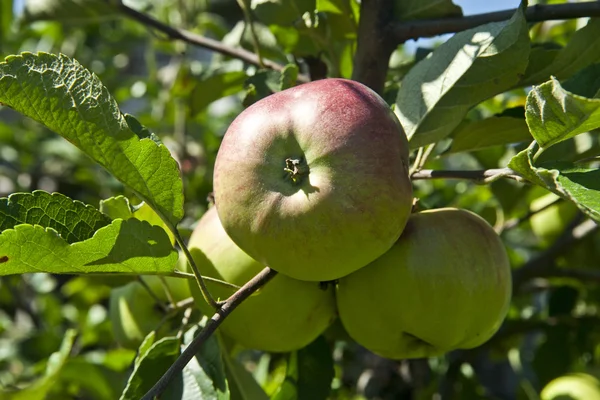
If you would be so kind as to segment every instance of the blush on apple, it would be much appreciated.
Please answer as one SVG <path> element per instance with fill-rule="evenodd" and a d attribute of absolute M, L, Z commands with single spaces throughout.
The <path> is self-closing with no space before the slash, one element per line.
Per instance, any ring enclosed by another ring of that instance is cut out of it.
<path fill-rule="evenodd" d="M 358 82 L 341 79 L 325 79 L 305 84 L 271 95 L 250 106 L 233 121 L 225 135 L 217 156 L 214 175 L 214 191 L 217 210 L 225 231 L 240 248 L 261 263 L 293 278 L 310 281 L 327 281 L 342 277 L 365 266 L 390 249 L 402 232 L 412 208 L 412 189 L 408 174 L 408 143 L 402 127 L 388 105 L 373 91 Z"/>

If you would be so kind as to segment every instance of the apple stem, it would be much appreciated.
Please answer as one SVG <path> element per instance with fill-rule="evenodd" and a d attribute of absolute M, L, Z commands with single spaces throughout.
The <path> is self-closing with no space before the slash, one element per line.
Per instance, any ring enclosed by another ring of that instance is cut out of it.
<path fill-rule="evenodd" d="M 288 173 L 290 177 L 294 184 L 298 184 L 302 177 L 308 173 L 308 166 L 304 163 L 302 159 L 297 159 L 287 158 L 285 161 L 286 165 L 284 171 Z"/>

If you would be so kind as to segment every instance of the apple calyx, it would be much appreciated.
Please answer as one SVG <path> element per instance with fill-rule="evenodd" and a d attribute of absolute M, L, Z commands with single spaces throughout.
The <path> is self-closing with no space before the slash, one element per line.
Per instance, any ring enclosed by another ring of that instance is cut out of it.
<path fill-rule="evenodd" d="M 284 170 L 288 175 L 294 184 L 298 184 L 304 176 L 308 174 L 309 170 L 304 160 L 300 159 L 287 158 L 285 161 L 285 166 Z"/>

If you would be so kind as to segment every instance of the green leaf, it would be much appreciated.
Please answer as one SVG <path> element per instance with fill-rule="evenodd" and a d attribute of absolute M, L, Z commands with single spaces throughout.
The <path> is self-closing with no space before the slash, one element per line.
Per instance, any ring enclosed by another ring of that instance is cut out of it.
<path fill-rule="evenodd" d="M 312 13 L 316 8 L 316 0 L 251 0 L 251 8 L 257 16 L 260 21 L 267 25 L 275 25 L 288 26 L 294 24 L 295 21 L 302 18 L 302 15 L 307 12 Z"/>
<path fill-rule="evenodd" d="M 460 125 L 452 134 L 453 141 L 451 147 L 443 154 L 452 154 L 461 152 L 477 150 L 493 146 L 520 142 L 531 141 L 532 138 L 524 118 L 517 118 L 505 116 L 495 116 L 485 119 L 466 122 Z"/>
<path fill-rule="evenodd" d="M 31 23 L 29 22 L 44 20 L 50 20 L 76 22 L 80 21 L 84 22 L 92 20 L 96 21 L 100 18 L 104 19 L 111 18 L 115 18 L 120 14 L 117 8 L 113 7 L 111 3 L 104 0 L 47 0 L 43 1 L 25 0 L 24 22 Z"/>
<path fill-rule="evenodd" d="M 600 18 L 592 18 L 585 27 L 576 31 L 565 47 L 555 54 L 555 51 L 549 49 L 549 53 L 553 53 L 552 62 L 537 63 L 541 69 L 537 70 L 531 69 L 522 79 L 518 86 L 527 86 L 548 80 L 551 76 L 555 76 L 557 79 L 562 80 L 571 76 L 583 68 L 600 60 Z"/>
<path fill-rule="evenodd" d="M 222 98 L 239 93 L 243 88 L 248 75 L 243 71 L 229 71 L 227 72 L 217 72 L 208 74 L 208 76 L 198 78 L 198 81 L 194 83 L 194 88 L 190 94 L 191 108 L 191 115 L 193 116 L 202 111 L 211 103 Z"/>
<path fill-rule="evenodd" d="M 592 98 L 596 98 L 600 97 L 600 63 L 593 64 L 583 69 L 567 80 L 562 83 L 562 87 L 569 92 L 585 97 Z"/>
<path fill-rule="evenodd" d="M 133 210 L 127 197 L 121 195 L 113 197 L 100 201 L 100 211 L 104 214 L 108 215 L 111 219 L 116 219 L 120 218 L 125 220 L 131 218 L 133 215 Z"/>
<path fill-rule="evenodd" d="M 332 350 L 324 337 L 321 336 L 304 348 L 298 351 L 298 356 L 297 360 L 298 366 L 298 400 L 322 399 L 329 398 L 331 390 L 331 384 L 335 374 Z"/>
<path fill-rule="evenodd" d="M 209 337 L 195 356 L 186 366 L 183 373 L 183 398 L 215 400 L 222 400 L 229 399 L 229 389 L 226 377 L 225 370 L 217 337 L 213 335 Z M 186 347 L 201 330 L 204 323 L 187 331 L 184 336 L 184 344 Z"/>
<path fill-rule="evenodd" d="M 321 336 L 304 348 L 292 353 L 289 357 L 286 374 L 286 378 L 272 399 L 277 400 L 292 399 L 303 400 L 324 399 L 329 398 L 331 390 L 331 383 L 334 377 L 334 363 L 332 354 L 332 350 L 324 337 Z"/>
<path fill-rule="evenodd" d="M 183 371 L 175 376 L 165 391 L 164 398 L 222 400 L 229 399 L 229 392 L 217 339 L 211 336 L 203 345 L 201 349 L 186 366 Z M 183 346 L 180 338 L 174 337 L 167 337 L 150 344 L 150 340 L 145 340 L 140 349 L 134 364 L 134 370 L 130 376 L 126 387 L 120 399 L 125 400 L 141 398 L 166 371 L 200 330 L 202 325 L 197 325 L 188 330 L 184 335 L 184 342 Z"/>
<path fill-rule="evenodd" d="M 600 99 L 590 99 L 570 93 L 563 89 L 558 81 L 554 79 L 532 89 L 527 97 L 526 108 L 526 120 L 533 137 L 542 148 L 546 148 L 580 134 L 600 127 Z"/>
<path fill-rule="evenodd" d="M 72 349 L 75 339 L 77 333 L 73 330 L 68 330 L 65 334 L 63 341 L 59 350 L 51 355 L 48 359 L 44 376 L 42 377 L 26 388 L 15 392 L 0 392 L 0 400 L 44 400 L 55 383 L 55 380 L 68 359 Z"/>
<path fill-rule="evenodd" d="M 235 346 L 230 339 L 219 336 L 222 351 L 222 355 L 229 388 L 231 393 L 231 398 L 242 400 L 268 400 L 269 397 L 251 373 L 235 358 L 230 355 L 231 351 L 228 347 L 228 342 L 230 347 Z"/>
<path fill-rule="evenodd" d="M 151 225 L 158 226 L 165 230 L 170 239 L 172 244 L 174 245 L 175 241 L 174 235 L 168 228 L 158 214 L 149 206 L 145 202 L 135 206 L 130 205 L 129 199 L 121 195 L 100 201 L 100 211 L 114 219 L 120 218 L 126 220 L 132 218 L 149 222 Z"/>
<path fill-rule="evenodd" d="M 140 351 L 134 363 L 134 369 L 129 378 L 126 386 L 119 400 L 139 400 L 154 384 L 177 358 L 180 353 L 181 339 L 177 337 L 165 337 L 155 342 L 144 352 Z"/>
<path fill-rule="evenodd" d="M 555 193 L 563 198 L 574 202 L 583 212 L 596 221 L 600 221 L 600 169 L 592 169 L 579 167 L 572 163 L 564 162 L 560 162 L 546 163 L 539 166 L 535 166 L 533 160 L 533 152 L 534 146 L 532 145 L 512 158 L 508 165 L 511 168 L 533 183 L 545 188 Z"/>
<path fill-rule="evenodd" d="M 78 62 L 63 55 L 58 56 L 42 52 L 35 54 L 25 52 L 18 56 L 9 56 L 0 66 L 0 102 L 47 126 L 82 150 L 153 207 L 166 222 L 174 226 L 183 218 L 183 187 L 177 163 L 171 156 L 168 149 L 161 144 L 157 144 L 158 139 L 144 128 L 132 117 L 121 113 L 115 101 L 96 76 L 81 66 Z"/>
<path fill-rule="evenodd" d="M 0 235 L 0 276 L 5 275 L 40 272 L 63 274 L 107 273 L 152 274 L 173 272 L 179 256 L 165 231 L 159 227 L 150 225 L 148 222 L 135 219 L 124 220 L 118 219 L 95 232 L 94 236 L 86 240 L 70 244 L 56 233 L 53 229 L 40 226 L 22 224 L 3 231 Z"/>
<path fill-rule="evenodd" d="M 13 0 L 5 0 L 0 3 L 0 52 L 2 49 L 2 44 L 6 39 L 10 33 L 11 28 L 13 21 Z"/>
<path fill-rule="evenodd" d="M 395 10 L 395 18 L 402 20 L 431 19 L 449 17 L 458 17 L 462 16 L 462 8 L 456 5 L 450 0 L 397 0 L 394 2 Z"/>
<path fill-rule="evenodd" d="M 520 75 L 525 71 L 530 48 L 528 30 L 522 9 L 519 9 L 509 21 L 491 23 L 458 33 L 414 66 L 403 80 L 397 95 L 395 111 L 407 134 L 411 148 L 416 148 L 439 141 L 449 135 L 460 123 L 470 108 L 486 99 L 511 88 L 518 82 Z"/>
<path fill-rule="evenodd" d="M 68 360 L 62 369 L 60 375 L 60 380 L 66 384 L 80 386 L 95 399 L 117 399 L 121 391 L 120 385 L 122 377 L 114 371 L 104 366 L 92 362 L 82 357 L 76 357 Z"/>
<path fill-rule="evenodd" d="M 71 199 L 59 193 L 50 194 L 40 190 L 29 193 L 15 193 L 6 198 L 0 198 L 0 233 L 7 229 L 12 229 L 17 225 L 22 224 L 39 225 L 45 228 L 53 228 L 66 242 L 70 244 L 91 238 L 97 230 L 109 224 L 111 219 L 94 208 L 79 201 Z"/>
<path fill-rule="evenodd" d="M 247 87 L 246 91 L 246 95 L 243 101 L 244 106 L 247 107 L 257 101 L 279 91 L 292 87 L 296 82 L 298 71 L 298 67 L 289 63 L 281 72 L 272 70 L 261 70 L 251 77 L 247 79 L 246 83 Z"/>

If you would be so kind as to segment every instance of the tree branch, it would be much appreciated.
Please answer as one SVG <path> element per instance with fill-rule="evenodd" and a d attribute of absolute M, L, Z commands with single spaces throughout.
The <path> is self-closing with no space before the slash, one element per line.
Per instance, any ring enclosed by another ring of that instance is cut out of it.
<path fill-rule="evenodd" d="M 574 272 L 569 273 L 570 269 L 557 268 L 554 262 L 557 256 L 576 242 L 589 235 L 597 231 L 599 227 L 595 221 L 589 219 L 582 222 L 577 218 L 573 223 L 549 248 L 539 255 L 527 262 L 521 267 L 517 269 L 513 272 L 513 291 L 515 294 L 525 282 L 533 278 L 542 277 L 567 277 L 570 273 L 570 277 L 574 277 L 578 274 Z M 578 276 L 583 276 L 581 271 Z"/>
<path fill-rule="evenodd" d="M 228 46 L 217 40 L 212 39 L 181 29 L 174 28 L 161 22 L 122 3 L 118 3 L 118 8 L 125 16 L 163 33 L 169 38 L 173 40 L 180 40 L 196 46 L 202 47 L 231 57 L 259 67 L 263 66 L 278 71 L 282 71 L 285 66 L 269 60 L 261 60 L 259 56 L 242 48 L 237 48 Z M 305 75 L 299 74 L 297 80 L 303 83 L 308 82 L 309 78 Z"/>
<path fill-rule="evenodd" d="M 488 23 L 502 21 L 510 19 L 517 9 L 510 9 L 502 11 L 480 14 L 464 17 L 429 20 L 411 21 L 395 23 L 390 29 L 390 34 L 396 44 L 401 44 L 407 41 L 407 40 L 458 32 Z M 587 17 L 600 17 L 600 2 L 596 1 L 587 1 L 589 2 L 543 5 L 536 5 L 528 7 L 526 11 L 526 18 L 528 22 L 539 22 L 551 20 L 560 20 Z"/>
<path fill-rule="evenodd" d="M 388 33 L 388 29 L 392 21 L 394 8 L 392 0 L 362 0 L 360 8 L 360 17 L 357 35 L 357 49 L 354 58 L 354 66 L 352 79 L 360 82 L 368 86 L 375 91 L 381 94 L 384 88 L 388 69 L 389 60 L 396 45 Z"/>
<path fill-rule="evenodd" d="M 489 183 L 501 178 L 506 178 L 515 180 L 520 182 L 524 182 L 523 178 L 510 168 L 498 168 L 500 169 L 477 170 L 422 170 L 414 172 L 411 176 L 411 180 L 436 179 L 462 179 L 471 180 L 477 183 Z"/>
<path fill-rule="evenodd" d="M 213 316 L 202 330 L 186 348 L 178 358 L 155 384 L 144 396 L 141 400 L 152 400 L 163 393 L 174 376 L 182 371 L 183 369 L 200 349 L 205 342 L 212 334 L 229 314 L 243 301 L 253 293 L 272 279 L 278 273 L 266 266 L 262 271 L 249 281 L 245 285 L 226 300 L 218 311 Z"/>
<path fill-rule="evenodd" d="M 535 215 L 565 200 L 563 198 L 559 198 L 537 209 L 528 211 L 528 212 L 520 217 L 513 218 L 505 222 L 501 228 L 500 233 L 506 230 L 509 230 L 514 228 L 529 220 Z"/>

